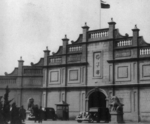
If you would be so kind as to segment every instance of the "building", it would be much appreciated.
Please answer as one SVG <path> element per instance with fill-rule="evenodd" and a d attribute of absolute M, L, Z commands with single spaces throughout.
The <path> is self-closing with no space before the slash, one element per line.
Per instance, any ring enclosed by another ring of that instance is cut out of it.
<path fill-rule="evenodd" d="M 14 98 L 18 106 L 23 105 L 27 109 L 28 98 L 34 98 L 36 104 L 41 105 L 44 107 L 53 107 L 56 109 L 55 103 L 56 104 L 61 101 L 66 101 L 69 105 L 69 115 L 70 119 L 74 119 L 77 114 L 81 111 L 87 111 L 91 107 L 109 107 L 109 100 L 112 95 L 115 95 L 119 97 L 124 105 L 124 121 L 150 121 L 150 52 L 150 45 L 144 41 L 142 37 L 139 34 L 139 30 L 135 24 L 135 29 L 132 29 L 133 33 L 133 36 L 128 36 L 128 33 L 124 36 L 119 33 L 118 29 L 115 28 L 115 23 L 112 19 L 108 24 L 108 28 L 95 30 L 90 30 L 86 23 L 82 28 L 83 33 L 79 35 L 78 39 L 70 44 L 68 44 L 69 39 L 65 36 L 62 40 L 62 44 L 56 53 L 50 54 L 48 47 L 44 52 L 44 57 L 40 58 L 39 62 L 35 64 L 31 63 L 31 65 L 27 66 L 23 65 L 24 60 L 20 59 L 18 62 L 18 67 L 11 73 L 0 77 L 0 94 L 4 95 L 4 88 L 8 85 L 11 90 L 10 98 Z"/>

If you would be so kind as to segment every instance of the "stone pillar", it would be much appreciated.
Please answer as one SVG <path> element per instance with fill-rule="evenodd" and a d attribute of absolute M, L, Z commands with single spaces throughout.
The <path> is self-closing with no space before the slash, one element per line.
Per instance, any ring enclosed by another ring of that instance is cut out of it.
<path fill-rule="evenodd" d="M 19 61 L 18 59 L 18 76 L 22 76 L 23 72 L 23 65 L 24 61 L 23 61 L 21 56 Z"/>
<path fill-rule="evenodd" d="M 87 97 L 85 100 L 85 111 L 89 111 L 88 108 L 89 110 L 88 106 L 88 103 L 89 101 Z"/>
<path fill-rule="evenodd" d="M 66 36 L 62 39 L 63 43 L 63 52 L 64 56 L 62 56 L 62 64 L 67 64 L 67 55 L 66 55 L 68 51 L 68 48 L 67 47 L 69 39 L 68 40 L 67 35 L 64 35 Z M 64 73 L 65 79 L 65 83 L 64 81 L 65 85 L 64 83 L 65 87 L 67 84 L 67 67 L 65 67 L 65 75 Z M 65 93 L 66 95 L 66 90 Z M 65 97 L 66 99 L 66 96 Z"/>
<path fill-rule="evenodd" d="M 17 102 L 17 106 L 21 106 L 22 102 L 22 98 L 21 100 L 22 96 L 22 92 L 21 89 L 23 85 L 23 76 L 22 78 L 23 74 L 23 65 L 24 61 L 23 61 L 21 56 L 19 61 L 18 59 L 18 72 L 17 83 L 17 87 L 20 88 L 17 92 L 17 94 L 16 94 L 18 98 L 17 99 L 16 104 Z"/>
<path fill-rule="evenodd" d="M 47 66 L 49 61 L 48 58 L 48 57 L 50 53 L 51 52 L 47 49 L 49 48 L 47 46 L 45 51 L 44 49 L 44 66 Z"/>
<path fill-rule="evenodd" d="M 132 29 L 133 33 L 133 44 L 132 42 L 133 46 L 137 46 L 138 44 L 139 31 L 139 28 L 138 30 L 137 26 L 136 24 L 134 29 Z"/>
<path fill-rule="evenodd" d="M 82 42 L 87 42 L 88 40 L 88 34 L 89 26 L 88 28 L 87 23 L 84 24 L 86 25 L 82 27 L 83 31 L 83 37 Z M 87 46 L 88 45 L 84 44 L 82 46 L 82 55 L 81 60 L 82 62 L 86 62 L 87 60 Z"/>
<path fill-rule="evenodd" d="M 44 49 L 44 65 L 45 67 L 43 69 L 43 88 L 46 88 L 48 85 L 48 68 L 45 66 L 48 66 L 49 62 L 49 58 L 50 52 L 48 49 L 48 48 L 47 46 L 45 51 Z M 43 92 L 42 98 L 43 102 L 42 103 L 43 107 L 47 107 L 47 92 L 45 89 Z"/>
<path fill-rule="evenodd" d="M 89 29 L 89 26 L 88 28 L 87 23 L 84 24 L 86 25 L 82 27 L 83 29 L 83 38 L 82 42 L 87 42 L 88 34 L 87 33 Z"/>
<path fill-rule="evenodd" d="M 62 56 L 62 64 L 67 64 L 67 60 L 68 46 L 67 48 L 69 40 L 67 37 L 67 35 L 64 35 L 66 36 L 62 39 L 63 43 L 63 52 L 64 56 Z M 67 86 L 67 75 L 68 71 L 67 66 L 65 66 L 64 71 L 64 76 L 63 74 L 64 78 L 64 85 Z M 64 96 L 63 96 L 65 99 L 65 103 L 66 101 L 66 92 L 67 92 L 65 88 L 64 92 Z"/>
<path fill-rule="evenodd" d="M 114 38 L 114 36 L 115 24 L 116 24 L 113 20 L 113 18 L 111 18 L 111 22 L 108 22 L 109 26 L 108 37 L 110 38 Z"/>
<path fill-rule="evenodd" d="M 115 38 L 114 34 L 115 28 L 116 23 L 113 21 L 113 18 L 111 18 L 111 22 L 108 22 L 109 26 L 108 34 L 108 38 L 112 39 L 112 42 L 109 43 L 109 50 L 110 54 L 109 52 L 110 58 L 108 58 L 114 60 L 115 59 L 114 54 L 114 49 L 113 51 L 114 45 L 115 43 L 113 39 Z M 115 65 L 113 62 L 111 73 L 112 71 L 112 83 L 115 83 Z M 113 89 L 113 95 L 115 91 L 115 90 L 114 86 Z"/>
<path fill-rule="evenodd" d="M 138 37 L 139 37 L 139 31 L 140 31 L 137 27 L 137 26 L 136 24 L 133 30 L 132 28 L 133 33 L 133 37 L 132 42 L 133 46 L 139 46 Z M 136 103 L 137 103 L 137 107 L 135 108 L 137 108 L 135 116 L 138 117 L 138 122 L 140 122 L 140 107 L 139 98 L 140 100 L 139 95 L 139 86 L 138 86 L 136 91 L 135 98 L 137 98 Z M 135 62 L 137 63 L 137 68 L 136 66 L 137 70 L 137 83 L 139 83 L 140 79 L 139 80 L 140 75 L 140 71 L 139 67 L 140 67 L 139 61 Z M 140 51 L 139 47 L 136 49 L 137 57 L 138 59 L 140 55 Z"/>
<path fill-rule="evenodd" d="M 67 52 L 67 47 L 69 39 L 68 40 L 67 35 L 64 36 L 66 37 L 62 39 L 63 43 L 63 52 L 62 53 L 66 55 L 64 56 L 62 58 L 62 64 L 66 64 L 67 62 L 67 58 L 66 53 L 67 55 L 68 50 Z"/>
<path fill-rule="evenodd" d="M 67 35 L 64 36 L 66 37 L 62 39 L 63 43 L 63 54 L 66 54 L 67 52 L 67 47 L 69 39 L 68 40 Z"/>
<path fill-rule="evenodd" d="M 43 91 L 42 100 L 42 105 L 43 107 L 47 107 L 47 99 L 46 101 L 47 97 L 47 92 L 45 91 Z"/>
<path fill-rule="evenodd" d="M 116 111 L 112 112 L 110 112 L 111 118 L 110 124 L 113 124 L 124 123 L 123 116 L 123 112 L 120 112 L 120 113 Z"/>

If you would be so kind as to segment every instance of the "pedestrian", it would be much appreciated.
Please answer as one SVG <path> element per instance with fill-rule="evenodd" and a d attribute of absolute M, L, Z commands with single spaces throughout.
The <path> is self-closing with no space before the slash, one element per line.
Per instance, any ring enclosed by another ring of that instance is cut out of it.
<path fill-rule="evenodd" d="M 6 122 L 3 111 L 3 105 L 1 101 L 0 103 L 0 124 L 7 124 L 7 120 Z"/>
<path fill-rule="evenodd" d="M 26 115 L 26 111 L 23 106 L 21 106 L 19 112 L 21 121 L 24 122 L 25 122 Z"/>
<path fill-rule="evenodd" d="M 42 106 L 40 106 L 39 113 L 39 123 L 42 123 L 43 117 L 44 116 L 43 113 L 44 115 L 42 108 Z"/>
<path fill-rule="evenodd" d="M 22 124 L 22 122 L 20 114 L 20 109 L 21 108 L 17 107 L 17 120 L 16 124 Z"/>
<path fill-rule="evenodd" d="M 18 122 L 19 112 L 17 106 L 16 108 L 16 104 L 15 101 L 12 105 L 12 107 L 10 113 L 10 120 L 11 124 L 17 124 Z"/>
<path fill-rule="evenodd" d="M 36 120 L 37 122 L 39 119 L 39 110 L 38 105 L 35 105 L 33 109 L 34 117 L 35 115 L 35 120 L 34 120 L 36 124 Z"/>

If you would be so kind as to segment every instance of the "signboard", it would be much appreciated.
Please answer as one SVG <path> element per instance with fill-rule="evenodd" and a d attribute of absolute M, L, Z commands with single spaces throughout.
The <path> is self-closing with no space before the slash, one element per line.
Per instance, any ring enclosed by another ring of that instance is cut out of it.
<path fill-rule="evenodd" d="M 93 65 L 94 69 L 94 77 L 100 77 L 101 75 L 100 71 L 101 63 L 100 58 L 101 60 L 101 52 L 97 52 L 95 53 L 94 54 L 94 67 Z"/>

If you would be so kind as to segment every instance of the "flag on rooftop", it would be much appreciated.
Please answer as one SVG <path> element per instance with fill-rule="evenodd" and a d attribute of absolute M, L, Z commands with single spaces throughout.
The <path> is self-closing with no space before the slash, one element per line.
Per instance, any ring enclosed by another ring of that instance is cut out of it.
<path fill-rule="evenodd" d="M 110 8 L 110 5 L 105 2 L 101 0 L 100 0 L 101 2 L 100 1 L 101 7 L 102 9 L 106 9 Z"/>

